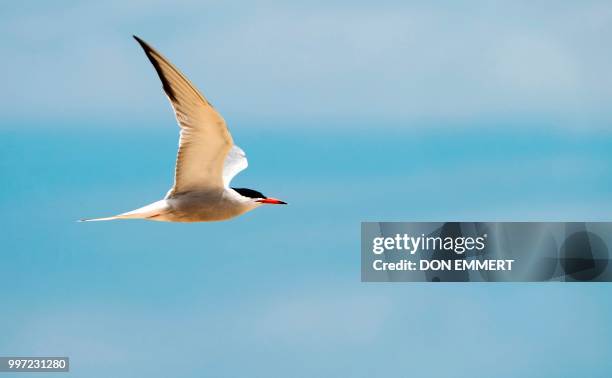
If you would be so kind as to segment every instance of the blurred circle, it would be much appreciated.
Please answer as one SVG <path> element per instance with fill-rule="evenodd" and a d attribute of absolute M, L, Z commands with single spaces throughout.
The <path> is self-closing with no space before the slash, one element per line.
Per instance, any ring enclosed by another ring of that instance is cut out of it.
<path fill-rule="evenodd" d="M 608 249 L 604 241 L 597 235 L 591 232 L 584 231 L 580 231 L 569 236 L 564 242 L 561 248 L 561 265 L 566 275 L 578 281 L 591 281 L 598 277 L 607 267 L 609 254 Z"/>

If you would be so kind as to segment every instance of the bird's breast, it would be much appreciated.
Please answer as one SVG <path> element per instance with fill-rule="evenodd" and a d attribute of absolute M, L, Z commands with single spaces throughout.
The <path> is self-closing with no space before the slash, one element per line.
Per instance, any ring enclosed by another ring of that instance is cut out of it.
<path fill-rule="evenodd" d="M 242 214 L 254 208 L 249 204 L 239 200 L 223 191 L 202 191 L 200 192 L 192 192 L 181 194 L 168 199 L 168 203 L 171 209 L 169 216 L 173 218 L 173 221 L 182 222 L 216 221 L 229 219 Z"/>

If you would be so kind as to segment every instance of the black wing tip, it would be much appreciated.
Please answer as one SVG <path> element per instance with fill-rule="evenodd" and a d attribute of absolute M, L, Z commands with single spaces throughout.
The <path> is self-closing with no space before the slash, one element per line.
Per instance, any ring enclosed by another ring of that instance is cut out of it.
<path fill-rule="evenodd" d="M 133 37 L 138 43 L 144 51 L 148 58 L 152 60 L 154 58 L 150 55 L 154 54 L 152 53 L 158 54 L 153 48 L 153 47 L 139 37 L 135 35 L 133 35 Z"/>
<path fill-rule="evenodd" d="M 135 35 L 131 36 L 134 38 L 145 51 L 146 52 L 147 52 L 152 49 L 151 48 L 146 42 L 139 37 Z"/>
<path fill-rule="evenodd" d="M 134 34 L 133 37 L 139 44 L 143 49 L 146 55 L 156 71 L 162 83 L 162 87 L 169 98 L 173 101 L 177 101 L 174 91 L 164 75 L 163 71 L 159 64 L 158 60 L 152 55 L 156 55 L 159 57 L 160 54 L 155 51 L 152 47 L 143 40 Z"/>

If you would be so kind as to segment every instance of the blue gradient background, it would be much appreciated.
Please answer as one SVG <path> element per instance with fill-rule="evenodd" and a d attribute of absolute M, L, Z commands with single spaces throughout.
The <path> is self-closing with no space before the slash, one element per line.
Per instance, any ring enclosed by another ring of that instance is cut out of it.
<path fill-rule="evenodd" d="M 319 2 L 303 5 L 283 3 L 131 2 L 63 2 L 28 2 L 0 5 L 0 47 L 3 89 L 0 93 L 0 192 L 2 261 L 0 265 L 0 355 L 68 355 L 73 377 L 333 377 L 337 376 L 608 377 L 610 370 L 612 298 L 609 284 L 360 284 L 359 235 L 360 221 L 521 220 L 611 220 L 612 100 L 612 7 L 609 2 L 470 2 L 470 6 L 446 2 L 373 3 Z M 224 114 L 237 143 L 247 151 L 251 166 L 233 182 L 288 201 L 290 206 L 263 208 L 226 223 L 168 224 L 142 221 L 77 224 L 76 218 L 114 214 L 160 199 L 171 185 L 178 130 L 154 72 L 130 34 L 139 34 L 178 65 Z"/>

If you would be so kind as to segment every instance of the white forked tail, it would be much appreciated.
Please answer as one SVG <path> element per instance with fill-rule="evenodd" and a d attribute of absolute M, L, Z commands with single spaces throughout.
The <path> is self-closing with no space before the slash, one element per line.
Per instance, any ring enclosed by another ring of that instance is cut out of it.
<path fill-rule="evenodd" d="M 110 216 L 112 217 L 94 218 L 84 219 L 80 219 L 76 222 L 86 222 L 101 221 L 105 221 L 110 220 L 119 219 L 118 216 Z"/>
<path fill-rule="evenodd" d="M 77 220 L 80 222 L 105 221 L 111 220 L 120 219 L 146 219 L 155 217 L 163 213 L 168 209 L 168 205 L 166 200 L 161 200 L 145 206 L 135 210 L 113 216 L 107 217 L 84 219 Z"/>

